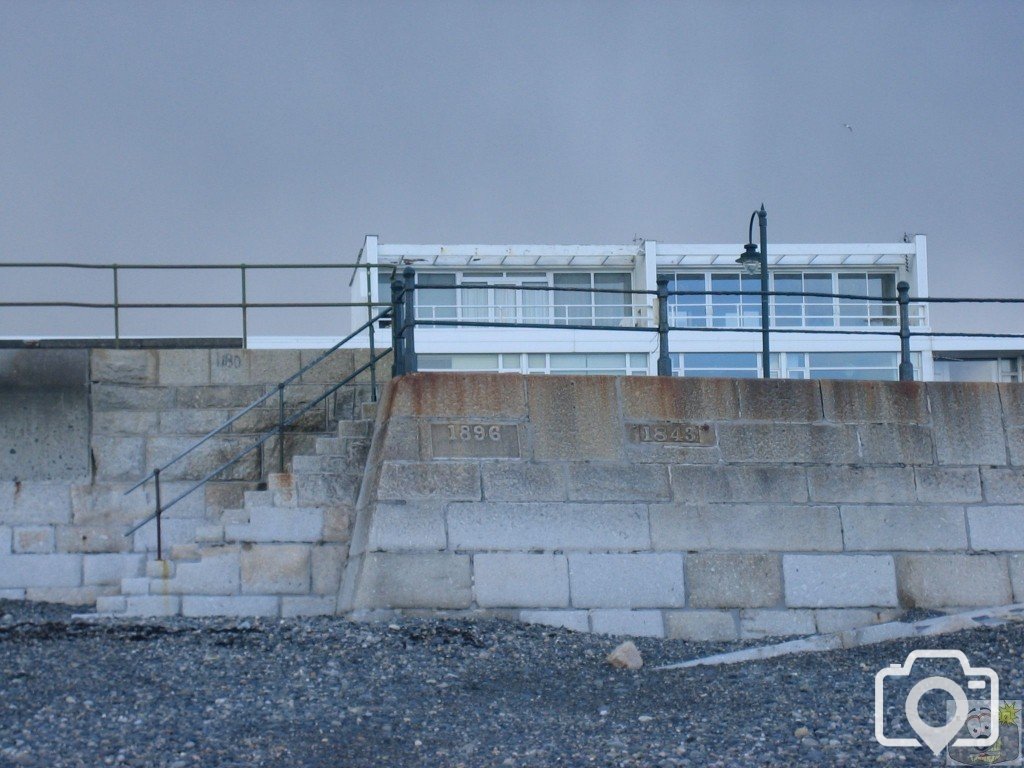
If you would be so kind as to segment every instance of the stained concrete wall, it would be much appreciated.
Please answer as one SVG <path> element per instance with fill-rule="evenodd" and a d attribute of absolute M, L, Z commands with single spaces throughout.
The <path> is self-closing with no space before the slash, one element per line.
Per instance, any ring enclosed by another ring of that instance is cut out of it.
<path fill-rule="evenodd" d="M 124 532 L 155 509 L 152 483 L 125 496 L 125 492 L 148 472 L 186 448 L 320 354 L 314 350 L 164 349 L 120 350 L 96 349 L 67 351 L 27 350 L 0 353 L 0 430 L 5 456 L 17 456 L 17 463 L 0 463 L 0 597 L 37 599 L 82 604 L 119 592 L 122 578 L 140 577 L 155 548 L 155 525 L 149 524 L 127 539 Z M 265 467 L 276 463 L 276 438 L 225 474 L 223 482 L 215 482 L 168 510 L 163 523 L 164 547 L 194 542 L 196 530 L 226 508 L 242 507 L 244 491 L 256 488 Z M 277 422 L 276 397 L 163 475 L 163 501 L 174 498 L 220 463 L 253 443 L 255 436 Z M 288 453 L 303 450 L 365 397 L 356 391 L 368 387 L 364 377 L 309 413 L 288 438 Z M 287 388 L 288 413 L 314 398 L 365 361 L 365 353 L 342 350 Z"/>
<path fill-rule="evenodd" d="M 0 482 L 35 480 L 69 480 L 87 477 L 89 473 L 89 455 L 88 352 L 84 350 L 0 350 Z"/>
<path fill-rule="evenodd" d="M 339 605 L 361 616 L 386 616 L 395 611 L 495 612 L 533 621 L 607 633 L 715 639 L 828 631 L 887 619 L 906 608 L 950 608 L 1024 601 L 1024 385 L 1014 385 L 425 374 L 398 379 L 382 400 Z"/>

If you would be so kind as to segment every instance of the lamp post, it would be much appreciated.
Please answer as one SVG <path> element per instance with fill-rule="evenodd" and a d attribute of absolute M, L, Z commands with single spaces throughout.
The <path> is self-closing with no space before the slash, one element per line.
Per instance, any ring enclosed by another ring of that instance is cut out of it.
<path fill-rule="evenodd" d="M 769 307 L 767 247 L 767 215 L 763 203 L 760 209 L 751 214 L 748 230 L 748 241 L 744 248 L 744 253 L 737 259 L 737 263 L 744 267 L 746 272 L 753 275 L 760 273 L 762 350 L 762 378 L 770 379 Z M 760 253 L 753 243 L 753 225 L 755 216 L 759 222 Z"/>

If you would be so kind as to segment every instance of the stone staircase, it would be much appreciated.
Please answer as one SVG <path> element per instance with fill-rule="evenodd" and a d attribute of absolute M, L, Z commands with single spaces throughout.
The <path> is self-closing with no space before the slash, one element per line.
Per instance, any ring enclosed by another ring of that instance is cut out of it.
<path fill-rule="evenodd" d="M 223 510 L 208 507 L 208 519 L 197 527 L 194 542 L 172 546 L 167 559 L 148 561 L 145 576 L 122 579 L 120 594 L 98 598 L 98 614 L 130 616 L 273 616 L 326 615 L 335 613 L 338 589 L 346 561 L 354 509 L 362 481 L 376 413 L 376 403 L 361 403 L 359 418 L 339 421 L 336 435 L 316 437 L 314 453 L 292 456 L 290 472 L 268 474 L 264 490 L 245 491 L 243 507 Z"/>

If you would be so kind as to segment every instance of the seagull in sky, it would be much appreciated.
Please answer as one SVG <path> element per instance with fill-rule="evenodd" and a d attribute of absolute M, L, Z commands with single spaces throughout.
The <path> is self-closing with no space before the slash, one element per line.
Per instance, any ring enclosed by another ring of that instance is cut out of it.
<path fill-rule="evenodd" d="M 853 127 L 851 124 L 843 122 L 842 125 L 851 132 L 853 132 Z"/>

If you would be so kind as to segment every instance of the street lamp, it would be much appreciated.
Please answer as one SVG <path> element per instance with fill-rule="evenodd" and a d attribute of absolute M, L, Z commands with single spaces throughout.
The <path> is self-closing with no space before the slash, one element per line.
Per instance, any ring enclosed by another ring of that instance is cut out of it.
<path fill-rule="evenodd" d="M 770 378 L 769 310 L 767 246 L 767 215 L 763 203 L 760 209 L 751 214 L 748 230 L 748 241 L 744 248 L 744 252 L 737 260 L 747 273 L 753 275 L 760 274 L 761 288 L 762 372 L 762 378 Z M 760 253 L 753 243 L 753 224 L 756 216 L 759 221 Z"/>

